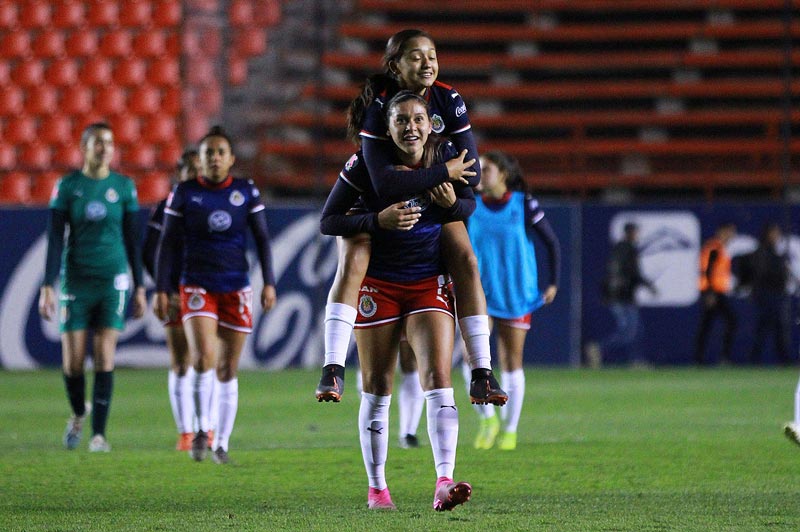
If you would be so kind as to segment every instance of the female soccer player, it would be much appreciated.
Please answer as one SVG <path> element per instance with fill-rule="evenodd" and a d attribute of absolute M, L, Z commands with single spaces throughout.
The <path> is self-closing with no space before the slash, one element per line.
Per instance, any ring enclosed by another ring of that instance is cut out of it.
<path fill-rule="evenodd" d="M 321 229 L 325 234 L 348 235 L 364 232 L 374 235 L 369 266 L 359 293 L 356 332 L 364 388 L 359 413 L 359 431 L 363 457 L 369 481 L 368 507 L 374 509 L 395 509 L 384 477 L 389 437 L 388 419 L 393 380 L 400 339 L 403 332 L 418 361 L 427 407 L 427 422 L 437 476 L 433 505 L 436 511 L 449 510 L 471 498 L 471 485 L 453 480 L 458 429 L 458 417 L 450 375 L 454 339 L 453 302 L 440 256 L 441 224 L 455 215 L 451 210 L 459 208 L 452 185 L 444 184 L 394 203 L 379 197 L 369 183 L 367 174 L 351 159 L 347 174 L 337 181 L 324 208 Z M 430 136 L 432 128 L 425 99 L 408 91 L 402 91 L 386 104 L 388 129 L 396 146 L 397 163 L 410 168 L 429 167 L 443 151 Z M 364 210 L 346 214 L 360 195 Z M 461 187 L 468 197 L 472 192 L 469 187 Z"/>
<path fill-rule="evenodd" d="M 86 412 L 84 364 L 87 352 L 88 329 L 93 329 L 92 352 L 95 374 L 92 402 L 92 438 L 89 445 L 90 452 L 109 452 L 111 447 L 106 438 L 106 427 L 112 398 L 114 358 L 119 332 L 123 329 L 130 284 L 128 269 L 130 263 L 134 287 L 133 314 L 136 318 L 142 317 L 146 304 L 139 248 L 138 204 L 135 186 L 131 179 L 109 169 L 114 153 L 114 138 L 110 126 L 104 123 L 93 123 L 86 127 L 81 135 L 80 146 L 83 156 L 83 167 L 62 177 L 55 187 L 50 203 L 49 236 L 44 280 L 39 299 L 39 313 L 48 321 L 55 315 L 56 298 L 54 284 L 60 269 L 61 285 L 59 312 L 64 378 L 67 394 L 73 413 L 67 424 L 63 440 L 66 449 L 75 449 L 80 443 Z M 64 239 L 67 225 L 70 232 L 64 249 Z"/>
<path fill-rule="evenodd" d="M 195 412 L 199 426 L 192 443 L 191 456 L 198 461 L 205 459 L 208 442 L 210 398 L 215 367 L 219 383 L 219 415 L 212 456 L 216 463 L 228 463 L 229 441 L 238 407 L 238 361 L 247 335 L 252 329 L 252 291 L 248 276 L 249 266 L 246 256 L 248 227 L 253 234 L 263 277 L 260 303 L 265 312 L 274 306 L 276 296 L 265 210 L 259 191 L 251 180 L 230 177 L 229 172 L 235 161 L 231 140 L 221 127 L 213 127 L 200 141 L 199 150 L 202 175 L 195 179 L 178 184 L 168 200 L 156 264 L 156 315 L 163 320 L 168 316 L 174 255 L 182 247 L 180 280 L 181 314 L 189 350 L 195 368 Z"/>
<path fill-rule="evenodd" d="M 509 402 L 502 412 L 503 424 L 498 446 L 502 450 L 512 450 L 516 448 L 518 424 L 524 398 L 525 382 L 523 367 L 523 349 L 531 321 L 531 313 L 541 305 L 551 303 L 556 296 L 559 279 L 560 261 L 559 243 L 537 200 L 528 193 L 517 161 L 504 153 L 495 151 L 481 155 L 483 176 L 476 209 L 468 223 L 469 236 L 478 259 L 482 285 L 485 289 L 489 314 L 493 320 L 502 372 L 501 377 L 502 385 L 509 395 Z M 500 427 L 492 405 L 479 406 L 475 405 L 481 417 L 481 428 L 475 443 L 476 448 L 487 449 L 493 446 Z M 548 249 L 550 256 L 549 283 L 544 291 L 540 292 L 535 250 L 532 235 L 533 231 L 540 236 Z"/>
<path fill-rule="evenodd" d="M 180 273 L 180 257 L 178 253 L 173 270 L 172 287 L 170 291 L 168 315 L 164 324 L 167 347 L 170 353 L 170 370 L 168 374 L 168 392 L 173 416 L 179 434 L 175 449 L 181 451 L 190 451 L 194 435 L 193 422 L 193 393 L 190 385 L 193 381 L 193 370 L 190 364 L 188 348 L 182 325 L 180 311 L 179 277 Z M 167 201 L 165 197 L 154 209 L 149 220 L 143 247 L 143 263 L 149 274 L 155 279 L 155 264 L 157 248 L 163 226 L 164 212 Z M 196 178 L 199 173 L 199 153 L 195 150 L 185 150 L 176 167 L 178 183 Z"/>
<path fill-rule="evenodd" d="M 450 181 L 464 181 L 474 186 L 480 181 L 480 168 L 476 165 L 477 151 L 463 99 L 454 88 L 437 81 L 438 63 L 435 46 L 431 37 L 423 31 L 411 29 L 396 33 L 388 42 L 383 60 L 384 73 L 368 78 L 363 91 L 352 103 L 348 115 L 348 135 L 362 146 L 363 156 L 374 190 L 381 199 L 392 202 L 422 190 L 429 189 Z M 470 395 L 474 403 L 503 405 L 508 398 L 491 371 L 488 318 L 476 260 L 463 222 L 455 222 L 444 225 L 442 238 L 443 254 L 447 259 L 447 269 L 454 278 L 460 325 L 472 369 Z M 340 241 L 339 264 L 326 308 L 325 331 L 325 360 L 321 379 L 315 394 L 319 401 L 339 401 L 343 392 L 345 359 L 356 314 L 356 295 L 367 268 L 370 254 L 370 238 L 366 235 L 360 234 Z M 386 133 L 387 128 L 383 113 L 384 104 L 402 88 L 424 97 L 429 106 L 433 132 L 447 136 L 460 153 L 455 158 L 413 171 L 395 165 L 392 144 Z"/>

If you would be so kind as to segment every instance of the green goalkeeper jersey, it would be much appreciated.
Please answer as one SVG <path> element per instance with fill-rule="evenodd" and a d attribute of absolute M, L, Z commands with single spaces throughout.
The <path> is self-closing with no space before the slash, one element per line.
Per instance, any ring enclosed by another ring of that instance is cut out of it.
<path fill-rule="evenodd" d="M 134 182 L 130 178 L 112 171 L 105 179 L 91 179 L 80 171 L 75 171 L 62 177 L 54 191 L 49 206 L 66 213 L 69 231 L 62 262 L 61 277 L 66 283 L 90 279 L 112 279 L 128 270 L 128 261 L 123 234 L 123 218 L 126 213 L 137 212 L 139 208 Z"/>

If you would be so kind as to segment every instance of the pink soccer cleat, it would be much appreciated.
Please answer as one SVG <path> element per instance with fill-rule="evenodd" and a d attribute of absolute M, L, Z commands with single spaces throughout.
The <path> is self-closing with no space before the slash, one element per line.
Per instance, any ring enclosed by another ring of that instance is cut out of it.
<path fill-rule="evenodd" d="M 378 489 L 370 487 L 368 494 L 368 509 L 385 510 L 395 510 L 397 509 L 392 500 L 388 487 L 383 489 Z"/>
<path fill-rule="evenodd" d="M 472 489 L 470 484 L 465 482 L 460 482 L 456 483 L 451 479 L 447 477 L 439 477 L 436 484 L 435 494 L 433 504 L 434 511 L 450 511 L 456 506 L 466 502 L 470 499 Z"/>

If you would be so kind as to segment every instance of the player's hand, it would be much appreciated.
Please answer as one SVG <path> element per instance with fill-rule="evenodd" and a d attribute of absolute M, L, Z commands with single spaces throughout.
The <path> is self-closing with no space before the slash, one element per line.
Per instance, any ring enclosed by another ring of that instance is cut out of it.
<path fill-rule="evenodd" d="M 56 307 L 55 296 L 55 292 L 53 286 L 42 286 L 40 289 L 38 308 L 40 316 L 49 322 L 55 314 Z"/>
<path fill-rule="evenodd" d="M 557 286 L 553 285 L 548 286 L 543 295 L 543 300 L 545 305 L 549 304 L 553 302 L 557 294 Z"/>
<path fill-rule="evenodd" d="M 147 307 L 146 292 L 144 286 L 140 286 L 135 289 L 132 311 L 133 317 L 137 319 L 141 318 L 144 314 Z"/>
<path fill-rule="evenodd" d="M 161 321 L 165 321 L 167 319 L 169 306 L 169 294 L 165 292 L 157 292 L 154 296 L 153 305 L 153 309 L 154 313 Z"/>
<path fill-rule="evenodd" d="M 406 207 L 406 202 L 397 202 L 382 210 L 378 215 L 378 223 L 381 229 L 407 231 L 413 228 L 421 216 L 419 212 L 421 210 L 419 206 L 410 207 Z"/>
<path fill-rule="evenodd" d="M 260 300 L 262 308 L 265 312 L 269 311 L 275 305 L 276 301 L 276 288 L 272 285 L 265 285 L 262 290 Z"/>
<path fill-rule="evenodd" d="M 432 201 L 441 207 L 448 209 L 454 205 L 456 201 L 456 196 L 453 185 L 449 182 L 445 182 L 429 190 Z"/>
<path fill-rule="evenodd" d="M 465 148 L 457 157 L 456 157 L 446 162 L 445 164 L 447 168 L 450 181 L 461 182 L 465 184 L 468 184 L 466 177 L 471 177 L 476 175 L 476 171 L 468 170 L 475 164 L 475 159 L 464 160 L 468 152 Z"/>

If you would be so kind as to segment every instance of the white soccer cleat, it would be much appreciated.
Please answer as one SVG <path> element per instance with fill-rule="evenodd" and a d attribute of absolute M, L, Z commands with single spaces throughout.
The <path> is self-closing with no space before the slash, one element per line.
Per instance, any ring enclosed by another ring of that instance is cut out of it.
<path fill-rule="evenodd" d="M 800 424 L 793 422 L 788 422 L 784 427 L 784 433 L 790 440 L 799 445 L 800 445 Z"/>
<path fill-rule="evenodd" d="M 89 445 L 89 452 L 109 452 L 112 450 L 110 445 L 102 434 L 96 434 L 91 438 Z"/>

